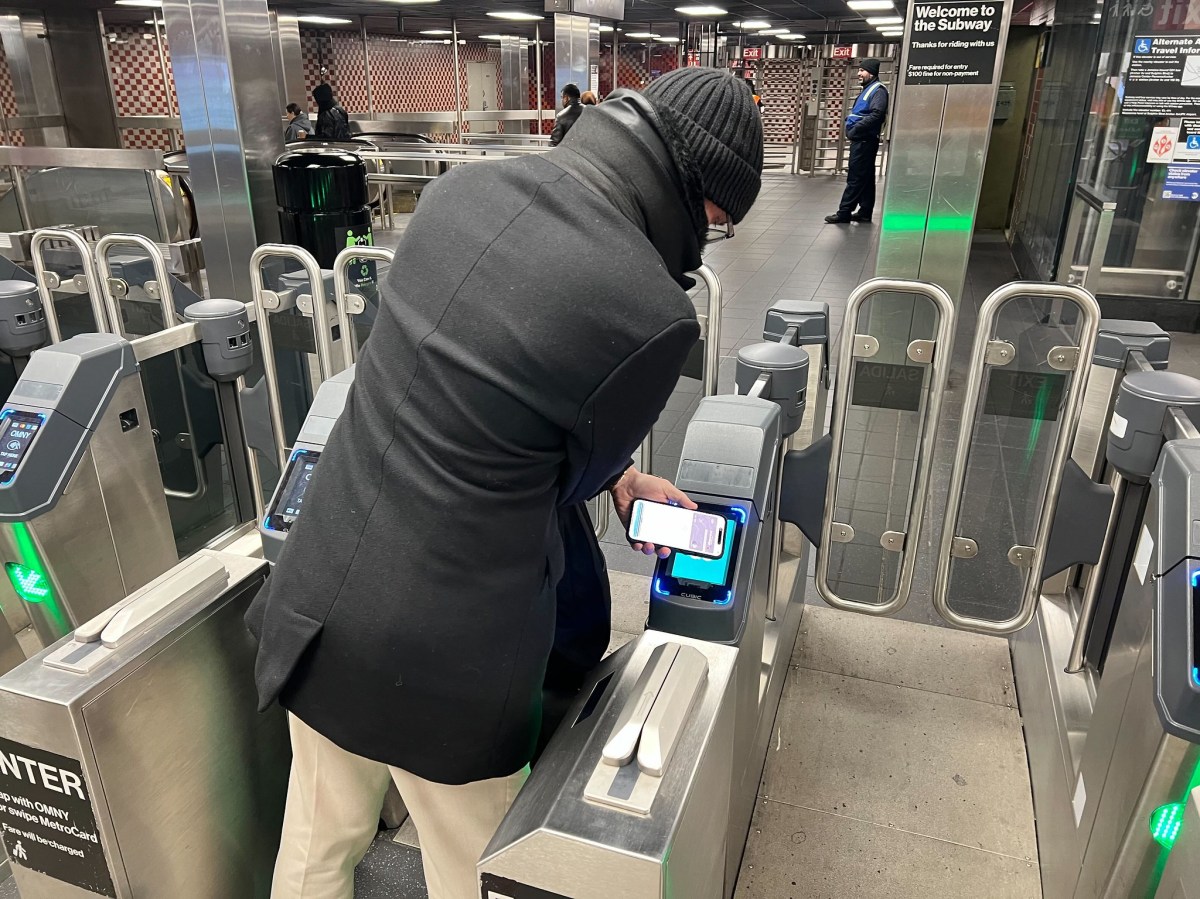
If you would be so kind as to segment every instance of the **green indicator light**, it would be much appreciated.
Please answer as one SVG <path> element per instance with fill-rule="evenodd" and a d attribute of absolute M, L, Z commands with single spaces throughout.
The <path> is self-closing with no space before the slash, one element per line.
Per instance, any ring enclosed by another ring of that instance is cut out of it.
<path fill-rule="evenodd" d="M 6 562 L 5 566 L 6 572 L 15 591 L 22 599 L 32 603 L 40 603 L 51 597 L 51 588 L 48 580 L 43 573 L 14 562 Z"/>
<path fill-rule="evenodd" d="M 1169 851 L 1174 845 L 1179 835 L 1183 823 L 1184 813 L 1184 803 L 1175 802 L 1160 806 L 1150 815 L 1150 828 L 1152 837 L 1160 846 Z"/>

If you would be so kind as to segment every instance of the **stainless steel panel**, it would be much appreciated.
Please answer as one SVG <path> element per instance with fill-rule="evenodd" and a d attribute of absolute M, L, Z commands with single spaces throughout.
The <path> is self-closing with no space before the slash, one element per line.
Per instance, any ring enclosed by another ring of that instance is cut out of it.
<path fill-rule="evenodd" d="M 303 109 L 308 107 L 308 91 L 305 80 L 299 26 L 297 15 L 294 11 L 279 9 L 271 12 L 274 32 L 279 52 L 279 60 L 282 68 L 280 85 L 281 97 L 285 102 L 297 102 Z"/>
<path fill-rule="evenodd" d="M 156 452 L 150 417 L 140 377 L 128 377 L 118 388 L 91 441 L 91 453 L 103 495 L 103 508 L 120 567 L 125 595 L 141 587 L 173 566 L 178 557 Z M 125 431 L 121 418 L 129 418 L 131 413 L 138 419 L 137 427 Z M 83 622 L 91 614 L 75 619 Z"/>
<path fill-rule="evenodd" d="M 0 16 L 0 36 L 2 40 L 19 112 L 23 115 L 41 115 L 60 116 L 63 110 L 58 94 L 58 85 L 51 56 L 50 42 L 43 37 L 47 29 L 40 13 L 24 12 Z M 31 129 L 24 137 L 29 145 L 61 146 L 66 143 L 65 130 L 61 127 Z"/>
<path fill-rule="evenodd" d="M 59 91 L 68 144 L 77 147 L 99 147 L 118 148 L 121 144 L 119 128 L 114 119 L 112 101 L 109 91 L 108 68 L 103 47 L 103 38 L 97 14 L 91 9 L 56 8 L 46 10 L 44 14 L 52 50 L 55 78 Z M 8 126 L 18 128 L 11 118 Z"/>
<path fill-rule="evenodd" d="M 7 621 L 7 612 L 0 614 L 0 676 L 25 661 L 25 655 L 20 646 L 11 627 L 11 623 Z"/>
<path fill-rule="evenodd" d="M 562 727 L 548 747 L 530 781 L 502 823 L 480 862 L 479 870 L 577 899 L 608 899 L 613 896 L 671 896 L 692 899 L 717 899 L 723 894 L 723 856 L 731 771 L 734 767 L 731 681 L 738 649 L 650 631 L 606 665 L 617 670 L 597 710 L 586 720 Z M 687 721 L 677 749 L 663 778 L 652 814 L 645 817 L 586 802 L 582 793 L 617 717 L 654 647 L 670 641 L 694 648 L 703 654 L 710 665 L 703 691 Z M 586 688 L 566 720 L 573 721 L 591 692 Z"/>
<path fill-rule="evenodd" d="M 279 708 L 260 716 L 251 688 L 254 647 L 241 619 L 264 574 L 263 562 L 221 553 L 218 558 L 230 573 L 230 587 L 215 598 L 203 595 L 171 606 L 148 630 L 137 635 L 85 677 L 41 665 L 41 655 L 0 679 L 0 732 L 8 739 L 80 760 L 91 791 L 98 828 L 119 898 L 181 896 L 210 899 L 267 894 L 278 838 L 288 766 L 286 727 Z M 14 873 L 22 899 L 72 899 L 92 895 L 18 865 Z"/>
<path fill-rule="evenodd" d="M 524 38 L 504 36 L 500 40 L 502 103 L 503 108 L 507 110 L 527 110 L 529 106 L 529 42 Z"/>
<path fill-rule="evenodd" d="M 574 83 L 582 92 L 588 89 L 589 79 L 590 41 L 591 21 L 584 16 L 557 13 L 554 17 L 554 56 L 556 89 L 554 96 L 556 106 L 560 106 L 562 89 L 569 83 Z"/>
<path fill-rule="evenodd" d="M 47 167 L 61 166 L 87 168 L 140 170 L 164 168 L 162 150 L 139 149 L 135 150 L 79 148 L 60 148 L 0 146 L 0 165 L 10 166 Z"/>
<path fill-rule="evenodd" d="M 165 0 L 163 8 L 187 150 L 190 180 L 204 247 L 209 291 L 212 296 L 242 298 L 250 296 L 250 255 L 259 243 L 279 239 L 271 166 L 283 150 L 282 129 L 278 116 L 285 104 L 280 95 L 271 44 L 270 18 L 265 0 Z"/>

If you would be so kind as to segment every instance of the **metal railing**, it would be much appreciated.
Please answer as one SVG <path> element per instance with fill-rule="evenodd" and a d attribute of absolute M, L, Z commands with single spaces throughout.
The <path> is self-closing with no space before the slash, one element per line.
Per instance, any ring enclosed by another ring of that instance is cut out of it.
<path fill-rule="evenodd" d="M 933 606 L 946 621 L 955 626 L 995 635 L 1007 635 L 1026 626 L 1035 615 L 1041 584 L 1040 574 L 1056 510 L 1064 467 L 1074 441 L 1099 326 L 1100 310 L 1095 298 L 1082 288 L 1036 282 L 1015 282 L 997 289 L 982 304 L 973 348 L 946 508 L 933 595 Z M 1072 375 L 1058 415 L 1060 424 L 1039 500 L 1040 510 L 1031 542 L 1012 546 L 1007 553 L 1010 564 L 1025 571 L 1019 605 L 1015 614 L 1007 619 L 994 620 L 961 613 L 952 608 L 949 595 L 952 569 L 957 559 L 966 562 L 978 557 L 980 550 L 974 538 L 958 532 L 976 417 L 980 409 L 988 366 L 1003 366 L 1016 359 L 1013 345 L 993 337 L 1002 307 L 1022 296 L 1073 304 L 1078 310 L 1079 341 L 1077 346 L 1051 348 L 1045 361 L 1050 368 Z"/>
<path fill-rule="evenodd" d="M 1059 283 L 1076 285 L 1092 292 L 1096 291 L 1109 244 L 1117 206 L 1114 201 L 1103 198 L 1091 188 L 1077 184 L 1074 189 L 1072 206 L 1063 243 L 1063 254 L 1059 262 L 1057 277 Z M 1091 247 L 1086 266 L 1081 266 L 1074 261 L 1085 217 L 1085 210 L 1091 210 L 1099 214 L 1099 219 L 1089 242 Z M 1076 273 L 1078 268 L 1082 268 L 1082 273 Z"/>
<path fill-rule="evenodd" d="M 360 295 L 349 291 L 347 284 L 347 276 L 350 265 L 362 260 L 367 260 L 392 264 L 394 257 L 394 250 L 378 247 L 349 247 L 339 252 L 332 266 L 335 302 L 343 350 L 344 366 L 348 367 L 357 361 L 359 348 L 351 316 L 362 313 L 365 308 L 365 299 Z"/>
<path fill-rule="evenodd" d="M 836 378 L 834 411 L 830 432 L 832 436 L 831 463 L 826 488 L 823 536 L 818 551 L 814 583 L 823 600 L 836 608 L 878 616 L 893 614 L 908 602 L 917 559 L 917 539 L 924 517 L 940 412 L 950 370 L 955 319 L 954 305 L 949 295 L 937 285 L 917 281 L 879 278 L 864 282 L 851 293 L 846 311 Z M 880 604 L 840 597 L 831 585 L 830 569 L 833 544 L 853 542 L 855 535 L 852 523 L 834 521 L 838 507 L 843 449 L 857 371 L 853 360 L 872 357 L 879 352 L 881 340 L 868 334 L 856 333 L 861 311 L 876 295 L 904 294 L 930 301 L 937 311 L 937 323 L 934 340 L 912 340 L 905 349 L 906 363 L 929 366 L 926 397 L 921 401 L 919 441 L 902 531 L 886 530 L 878 541 L 883 551 L 900 554 L 899 574 L 892 597 Z"/>
<path fill-rule="evenodd" d="M 110 322 L 101 294 L 91 247 L 76 231 L 48 228 L 38 230 L 32 237 L 30 249 L 37 284 L 47 322 L 51 344 L 62 342 L 62 333 L 54 302 L 53 291 L 63 286 L 62 279 L 45 265 L 44 246 L 53 241 L 66 243 L 79 255 L 82 271 L 72 279 L 74 292 L 88 294 L 97 332 L 118 333 L 114 329 L 119 327 L 118 322 Z"/>

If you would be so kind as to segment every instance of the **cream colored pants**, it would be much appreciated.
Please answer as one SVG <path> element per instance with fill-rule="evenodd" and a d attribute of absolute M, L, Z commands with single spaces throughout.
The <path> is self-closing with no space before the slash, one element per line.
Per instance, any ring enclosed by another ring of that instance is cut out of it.
<path fill-rule="evenodd" d="M 280 849 L 274 872 L 271 899 L 351 899 L 354 870 L 376 835 L 380 810 L 390 780 L 394 781 L 418 831 L 429 899 L 479 899 L 476 863 L 528 775 L 528 767 L 513 775 L 461 785 L 439 784 L 345 751 L 289 713 L 289 726 L 293 755 Z"/>

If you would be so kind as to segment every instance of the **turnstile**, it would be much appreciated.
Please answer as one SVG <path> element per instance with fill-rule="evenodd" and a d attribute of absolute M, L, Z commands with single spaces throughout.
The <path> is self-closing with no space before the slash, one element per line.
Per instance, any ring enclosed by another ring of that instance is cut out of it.
<path fill-rule="evenodd" d="M 289 757 L 286 723 L 278 706 L 260 715 L 253 686 L 254 641 L 242 622 L 247 606 L 265 580 L 267 565 L 261 560 L 204 549 L 0 678 L 0 828 L 22 899 L 68 899 L 96 895 L 130 899 L 161 896 L 206 899 L 267 896 L 282 817 Z"/>
<path fill-rule="evenodd" d="M 581 692 L 480 861 L 481 895 L 487 899 L 530 897 L 727 897 L 732 893 L 783 682 L 803 612 L 803 597 L 796 589 L 806 570 L 806 546 L 779 521 L 779 471 L 789 445 L 807 446 L 824 421 L 826 307 L 810 304 L 782 304 L 768 315 L 767 337 L 779 343 L 749 347 L 739 353 L 737 382 L 746 395 L 703 398 L 686 435 L 676 483 L 705 508 L 726 518 L 726 553 L 718 560 L 705 560 L 679 553 L 659 562 L 651 579 L 649 631 L 605 662 Z"/>

